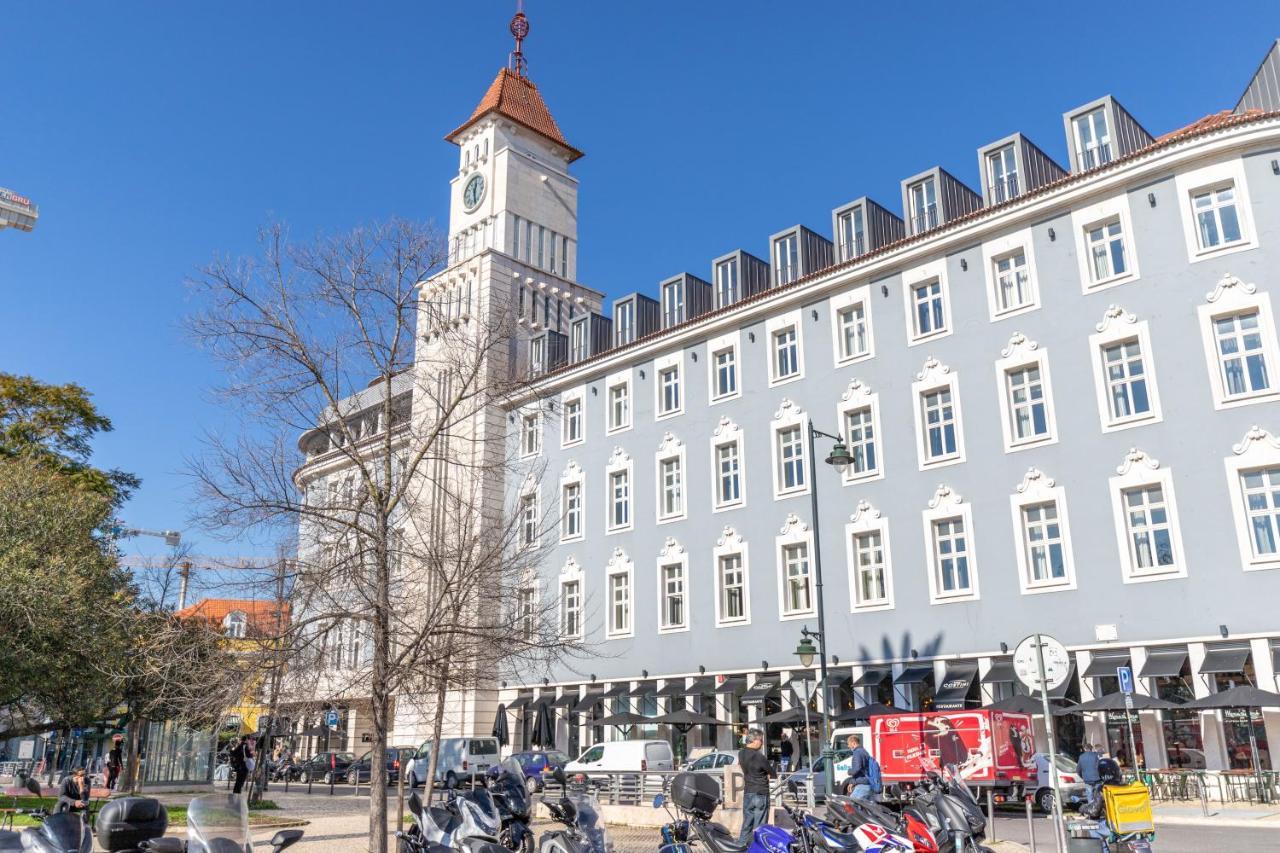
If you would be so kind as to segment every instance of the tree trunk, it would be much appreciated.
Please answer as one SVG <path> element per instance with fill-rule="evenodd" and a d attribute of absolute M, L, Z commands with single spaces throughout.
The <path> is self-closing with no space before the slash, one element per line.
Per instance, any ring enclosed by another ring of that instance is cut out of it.
<path fill-rule="evenodd" d="M 373 610 L 373 661 L 370 696 L 373 741 L 370 759 L 370 853 L 388 853 L 386 754 L 391 699 L 389 682 L 391 585 L 387 530 L 384 516 L 380 532 L 380 541 L 376 547 L 375 562 L 377 606 Z"/>
<path fill-rule="evenodd" d="M 432 800 L 435 779 L 438 766 L 439 746 L 442 734 L 444 711 L 448 682 L 449 665 L 443 664 L 441 669 L 436 691 L 431 738 L 432 747 L 429 759 L 427 778 L 424 783 L 424 802 L 429 805 Z"/>
<path fill-rule="evenodd" d="M 130 793 L 135 795 L 141 791 L 142 781 L 142 775 L 140 765 L 140 745 L 141 735 L 146 721 L 135 717 L 130 720 L 127 732 L 129 743 L 129 748 L 127 768 L 127 782 L 125 786 Z"/>

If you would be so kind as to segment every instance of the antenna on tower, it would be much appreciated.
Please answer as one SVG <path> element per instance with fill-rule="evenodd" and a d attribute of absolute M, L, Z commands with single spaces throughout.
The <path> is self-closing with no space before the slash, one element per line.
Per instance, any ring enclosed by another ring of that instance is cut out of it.
<path fill-rule="evenodd" d="M 529 31 L 529 22 L 523 11 L 523 0 L 517 0 L 517 11 L 511 21 L 509 29 L 515 40 L 515 46 L 509 57 L 509 68 L 521 78 L 527 77 L 527 63 L 522 51 L 522 43 Z"/>

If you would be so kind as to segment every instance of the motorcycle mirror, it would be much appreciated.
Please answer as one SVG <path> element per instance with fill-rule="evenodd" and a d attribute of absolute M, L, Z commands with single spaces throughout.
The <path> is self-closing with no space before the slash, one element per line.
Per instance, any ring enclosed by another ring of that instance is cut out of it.
<path fill-rule="evenodd" d="M 408 807 L 411 813 L 420 817 L 422 813 L 422 801 L 418 792 L 414 791 L 409 798 L 408 803 Z"/>
<path fill-rule="evenodd" d="M 296 829 L 285 829 L 277 832 L 272 838 L 270 843 L 276 853 L 298 842 L 303 836 L 303 831 Z"/>
<path fill-rule="evenodd" d="M 565 785 L 567 782 L 567 778 L 563 768 L 557 767 L 551 772 L 552 779 L 561 785 Z"/>
<path fill-rule="evenodd" d="M 37 796 L 42 795 L 42 790 L 39 782 L 34 778 L 28 778 L 25 786 L 27 791 Z"/>
<path fill-rule="evenodd" d="M 662 793 L 655 796 L 653 803 L 653 807 L 656 809 L 662 808 L 665 804 L 665 797 Z"/>

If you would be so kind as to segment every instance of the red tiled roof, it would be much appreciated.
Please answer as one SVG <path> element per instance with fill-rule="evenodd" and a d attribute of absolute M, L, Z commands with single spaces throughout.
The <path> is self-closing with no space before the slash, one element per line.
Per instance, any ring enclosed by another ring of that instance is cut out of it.
<path fill-rule="evenodd" d="M 570 152 L 570 163 L 584 154 L 568 144 L 533 82 L 504 67 L 498 74 L 469 119 L 445 137 L 447 141 L 452 141 L 488 113 L 496 112 L 513 121 L 563 147 Z"/>
<path fill-rule="evenodd" d="M 1030 191 L 995 205 L 979 208 L 930 230 L 910 235 L 858 256 L 815 271 L 782 286 L 774 286 L 733 303 L 637 339 L 631 343 L 614 347 L 580 361 L 564 365 L 539 377 L 539 382 L 549 381 L 630 350 L 738 310 L 746 305 L 766 299 L 780 292 L 794 290 L 831 273 L 860 265 L 906 247 L 932 238 L 944 232 L 1066 186 L 1075 184 L 1099 174 L 1109 172 L 1131 161 L 1181 141 L 1239 125 L 1265 120 L 1280 118 L 1280 112 L 1250 109 L 1241 114 L 1224 111 L 1212 114 L 1184 127 L 1162 135 L 1146 146 L 1103 165 L 1082 172 L 1070 173 Z"/>
<path fill-rule="evenodd" d="M 276 601 L 269 600 L 216 599 L 204 599 L 175 612 L 175 617 L 182 619 L 203 619 L 220 626 L 229 614 L 236 611 L 245 613 L 247 620 L 247 627 L 251 630 L 258 628 L 268 631 L 274 628 L 276 622 L 278 609 Z M 289 615 L 289 604 L 283 604 L 282 620 L 287 622 Z"/>

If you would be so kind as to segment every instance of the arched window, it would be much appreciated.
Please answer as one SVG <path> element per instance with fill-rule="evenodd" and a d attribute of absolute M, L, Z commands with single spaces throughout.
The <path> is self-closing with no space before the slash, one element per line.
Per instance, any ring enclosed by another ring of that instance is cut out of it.
<path fill-rule="evenodd" d="M 223 626 L 225 635 L 231 638 L 241 638 L 245 637 L 247 629 L 247 618 L 245 612 L 236 610 L 227 614 L 223 621 Z"/>

